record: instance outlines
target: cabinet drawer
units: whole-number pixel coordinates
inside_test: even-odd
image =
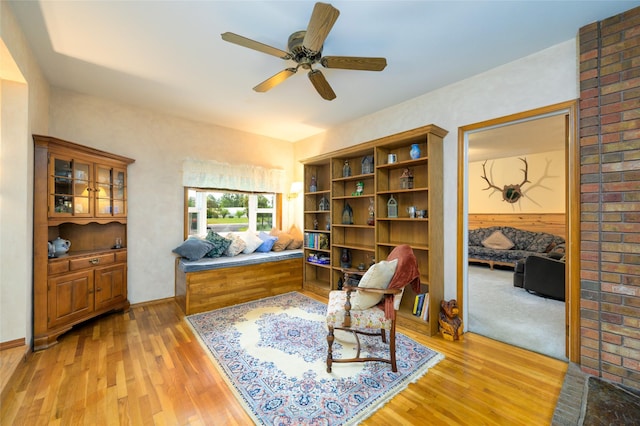
[[[117,263],[126,262],[127,260],[127,252],[125,251],[120,251],[115,253],[115,262]]]
[[[108,265],[114,263],[115,260],[114,253],[109,253],[105,254],[102,254],[73,259],[70,260],[70,270],[73,271],[92,267],[100,265]]]
[[[48,274],[52,275],[67,272],[69,271],[69,262],[68,260],[65,260],[61,261],[49,262],[48,267]]]

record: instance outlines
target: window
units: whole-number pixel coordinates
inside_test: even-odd
[[[209,229],[219,232],[246,231],[270,231],[278,221],[276,216],[278,211],[276,207],[278,198],[276,194],[272,193],[259,194],[242,192],[225,192],[212,189],[198,189],[188,188],[187,193],[187,205],[186,211],[187,217],[188,235],[205,235]]]

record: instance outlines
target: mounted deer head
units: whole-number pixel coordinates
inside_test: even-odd
[[[509,203],[514,203],[518,201],[523,195],[521,188],[525,183],[531,183],[528,179],[528,165],[526,159],[518,158],[525,163],[525,169],[521,169],[524,173],[524,180],[520,184],[506,185],[502,188],[499,187],[493,184],[487,177],[485,166],[487,161],[482,164],[484,175],[481,177],[490,185],[483,190],[487,190],[493,188],[501,192],[502,193],[503,201],[507,201]]]

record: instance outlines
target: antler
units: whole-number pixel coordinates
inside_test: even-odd
[[[493,188],[497,190],[502,192],[504,190],[503,189],[491,183],[489,179],[487,178],[486,173],[485,165],[487,161],[486,159],[482,166],[483,168],[484,175],[482,177],[487,183],[489,186],[483,190],[487,190]]]
[[[528,179],[528,164],[526,160],[526,158],[518,158],[525,163],[525,168],[524,170],[520,169],[524,172],[524,179],[520,185],[520,187],[526,183],[530,183],[530,181]]]

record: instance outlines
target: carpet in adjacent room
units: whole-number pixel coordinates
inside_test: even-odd
[[[475,333],[506,343],[566,361],[565,350],[565,302],[546,298],[526,292],[523,288],[513,287],[513,270],[490,269],[484,266],[469,265],[468,294],[468,330]]]

